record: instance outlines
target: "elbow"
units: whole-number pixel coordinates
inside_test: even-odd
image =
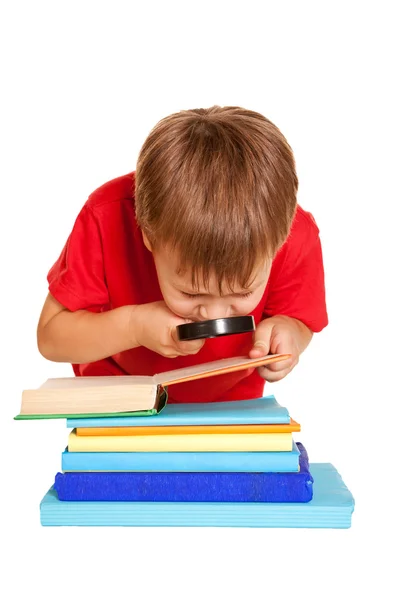
[[[54,362],[60,362],[57,357],[56,352],[55,346],[53,341],[46,330],[46,327],[38,327],[37,332],[37,346],[40,353],[45,359]]]

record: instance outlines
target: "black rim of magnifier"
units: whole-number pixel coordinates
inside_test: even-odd
[[[180,341],[187,340],[209,338],[251,332],[255,330],[254,320],[253,316],[243,316],[239,317],[235,317],[216,319],[198,322],[184,324],[177,326],[178,337]]]

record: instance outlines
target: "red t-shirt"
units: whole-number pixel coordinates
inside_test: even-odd
[[[163,300],[151,252],[147,250],[136,222],[133,198],[134,192],[134,172],[107,182],[91,194],[77,218],[72,231],[60,256],[48,273],[49,291],[62,305],[71,311],[82,309],[100,312],[126,305],[142,304]],[[323,264],[318,228],[311,214],[298,207],[289,237],[274,259],[269,279],[261,301],[252,313],[257,324],[265,317],[280,314],[298,318],[316,333],[327,325]],[[182,367],[234,356],[247,355],[252,345],[252,333],[207,340],[198,354],[184,357],[166,358],[144,347],[135,348],[93,363],[73,365],[74,373],[79,376],[100,375],[151,375]],[[249,375],[245,371],[169,386],[169,402],[198,402],[257,398],[262,395],[265,382],[255,370]]]

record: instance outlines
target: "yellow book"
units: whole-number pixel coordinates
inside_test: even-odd
[[[177,435],[113,436],[78,436],[74,428],[70,433],[68,439],[68,452],[75,452],[237,452],[260,451],[291,451],[293,442],[292,433],[224,434],[199,434]]]

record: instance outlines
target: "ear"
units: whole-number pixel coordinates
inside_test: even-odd
[[[150,242],[145,232],[143,231],[142,230],[142,235],[144,244],[149,251],[152,252],[152,247]]]

